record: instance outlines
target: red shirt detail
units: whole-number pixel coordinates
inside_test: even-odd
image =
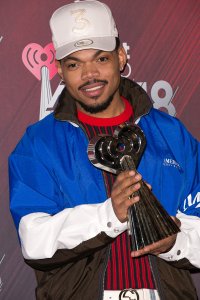
[[[128,101],[124,98],[122,97],[125,107],[124,112],[123,112],[119,115],[115,117],[109,118],[99,118],[91,116],[86,114],[81,111],[78,111],[78,119],[83,123],[84,123],[96,126],[113,126],[121,124],[127,121],[133,113],[133,111],[132,107]]]

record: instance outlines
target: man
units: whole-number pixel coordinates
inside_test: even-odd
[[[119,42],[117,29],[109,8],[101,2],[88,0],[75,2],[60,8],[53,14],[50,23],[56,54],[56,63],[59,74],[66,86],[61,95],[54,113],[28,128],[25,134],[10,157],[11,211],[20,237],[22,252],[26,262],[35,269],[38,284],[36,294],[36,299],[68,299],[72,300],[83,299],[127,299],[198,299],[188,270],[200,268],[200,234],[199,209],[186,209],[184,205],[186,197],[195,197],[199,185],[198,142],[192,137],[178,120],[154,109],[146,93],[134,82],[121,78],[120,74],[126,63],[126,54]],[[94,167],[88,159],[87,148],[90,139],[100,133],[112,134],[116,127],[125,122],[137,122],[146,135],[147,145],[138,167],[138,173],[131,171],[123,171],[117,177]],[[178,234],[169,237],[135,252],[131,252],[127,232],[127,211],[130,206],[140,200],[138,196],[129,197],[140,189],[142,176],[152,186],[152,190],[162,204],[179,225],[181,230]]]

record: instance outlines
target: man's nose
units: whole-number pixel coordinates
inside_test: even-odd
[[[96,67],[94,63],[88,63],[84,64],[84,65],[82,69],[82,79],[84,80],[93,79],[99,76],[99,71],[97,67]]]

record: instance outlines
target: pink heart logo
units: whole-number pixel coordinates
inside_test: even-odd
[[[22,55],[22,60],[27,69],[39,80],[41,80],[41,68],[45,66],[49,69],[49,74],[50,80],[56,75],[57,71],[55,64],[55,50],[53,44],[54,43],[50,43],[43,48],[39,44],[33,43],[29,43],[24,49]]]

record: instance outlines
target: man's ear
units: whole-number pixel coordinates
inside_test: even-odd
[[[127,61],[127,57],[126,52],[123,46],[120,46],[118,50],[118,55],[119,63],[120,71],[124,71],[123,70],[125,66]]]
[[[62,80],[63,80],[63,74],[62,70],[61,61],[57,60],[55,60],[55,64],[57,69],[57,71]]]

